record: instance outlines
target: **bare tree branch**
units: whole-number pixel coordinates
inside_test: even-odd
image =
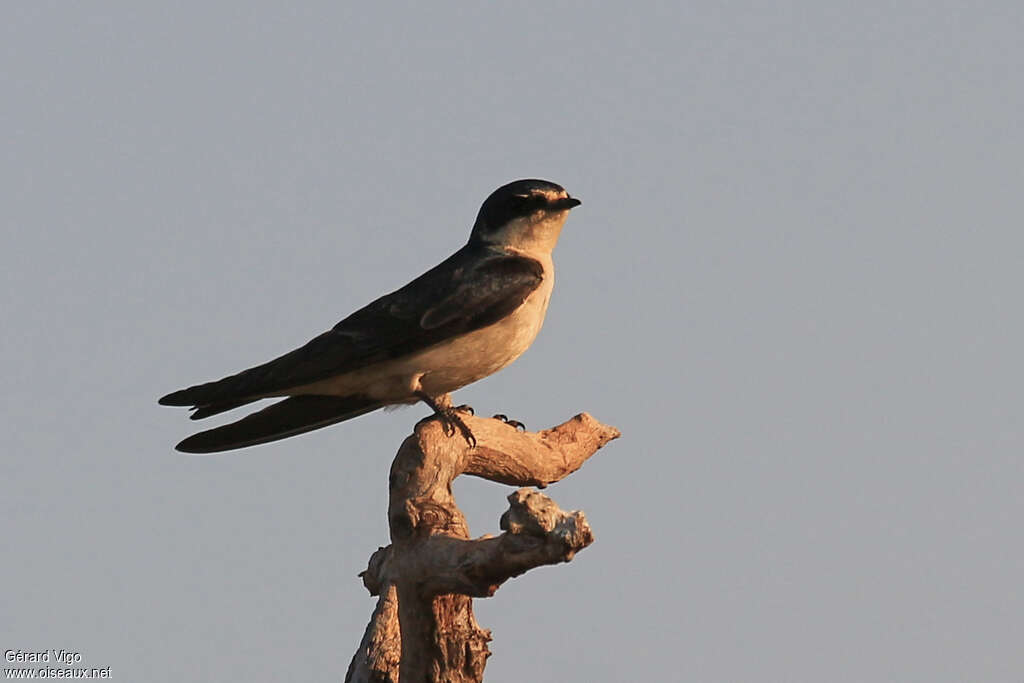
[[[346,681],[481,681],[491,634],[478,626],[472,612],[472,597],[491,597],[503,582],[535,567],[567,561],[594,540],[582,512],[564,513],[553,501],[537,491],[520,489],[509,496],[510,508],[501,518],[502,535],[470,540],[467,524],[453,497],[450,483],[462,473],[506,484],[543,487],[573,473],[604,444],[620,435],[617,429],[601,424],[585,413],[553,428],[537,433],[521,432],[499,420],[463,416],[479,443],[472,449],[460,435],[446,436],[439,420],[422,421],[399,449],[391,468],[388,516],[392,545],[374,552],[362,577],[370,594],[379,596],[378,604],[346,676]]]

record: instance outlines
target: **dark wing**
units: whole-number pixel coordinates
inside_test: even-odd
[[[493,324],[516,309],[543,280],[543,269],[540,263],[532,259],[475,245],[467,245],[440,264],[402,288],[380,298],[341,321],[333,329],[318,336],[302,347],[269,362],[223,379],[174,392],[160,399],[161,405],[198,406],[196,417],[204,417],[228,410],[256,399],[428,348],[456,336]]]

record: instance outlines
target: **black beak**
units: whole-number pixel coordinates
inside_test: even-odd
[[[580,205],[582,203],[579,199],[571,197],[566,197],[552,201],[549,206],[555,210],[568,210]]]

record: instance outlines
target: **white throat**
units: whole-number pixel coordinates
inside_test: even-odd
[[[549,255],[553,250],[558,240],[560,233],[568,215],[568,210],[563,211],[549,212],[514,219],[500,230],[491,234],[488,239],[488,243],[528,255]]]

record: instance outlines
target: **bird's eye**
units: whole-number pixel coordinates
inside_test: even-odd
[[[524,215],[531,214],[545,206],[546,202],[546,198],[542,195],[532,193],[528,194],[513,195],[509,198],[507,206],[510,211],[517,215]]]
[[[511,197],[511,205],[517,210],[522,210],[528,207],[532,202],[532,197],[529,195],[515,195]]]

